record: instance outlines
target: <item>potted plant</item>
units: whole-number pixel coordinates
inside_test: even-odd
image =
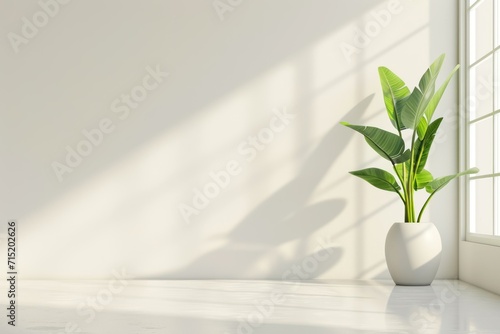
[[[362,134],[369,145],[383,158],[389,161],[392,166],[392,173],[375,167],[349,172],[380,189],[396,193],[404,205],[404,222],[393,224],[388,233],[385,246],[385,255],[389,271],[395,283],[399,285],[429,285],[433,281],[439,266],[442,246],[440,235],[433,223],[421,223],[422,214],[435,194],[455,178],[463,175],[477,173],[478,169],[474,168],[455,174],[436,178],[425,168],[432,144],[443,118],[432,120],[437,106],[449,82],[460,65],[456,66],[436,91],[436,81],[445,57],[444,53],[435,60],[422,76],[417,87],[410,92],[404,81],[386,67],[378,68],[387,115],[395,129],[396,133],[369,126],[353,125],[343,121],[342,124]],[[424,189],[429,194],[417,214],[415,204],[415,192]],[[408,130],[412,138],[406,143],[403,135]]]

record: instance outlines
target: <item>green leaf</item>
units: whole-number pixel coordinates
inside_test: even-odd
[[[352,125],[346,122],[342,122],[340,123],[364,135],[367,142],[379,155],[395,164],[395,161],[402,156],[405,152],[405,144],[402,138],[397,135],[392,133],[375,127],[355,125]]]
[[[356,171],[351,171],[350,173],[363,179],[371,184],[377,188],[384,190],[393,192],[397,192],[401,189],[397,182],[392,174],[388,172],[378,168],[369,168],[365,169]]]
[[[403,123],[402,120],[402,114],[404,107],[404,106],[410,95],[409,95],[397,101],[396,106],[396,110],[397,116],[399,120],[400,124],[400,130],[404,130],[407,129]]]
[[[419,82],[419,86],[414,88],[414,90],[405,102],[401,116],[402,122],[406,128],[413,129],[417,128],[434,94],[436,80],[444,60],[445,55],[443,54],[434,61],[421,78]],[[419,133],[419,138],[422,139],[425,133]]]
[[[423,94],[427,97],[432,97],[434,89],[428,91],[427,87],[434,86],[435,81],[439,73],[445,58],[445,54],[442,54],[431,64],[429,68],[422,77],[419,82],[419,88],[423,93],[427,92],[429,94]]]
[[[410,94],[410,91],[404,82],[395,74],[386,67],[379,67],[378,70],[386,108],[389,118],[394,126],[398,131],[406,129],[405,128],[400,119],[401,110],[402,106],[400,102]]]
[[[434,179],[433,181],[427,184],[425,188],[427,192],[433,194],[438,191],[445,187],[449,182],[458,177],[465,175],[478,173],[480,169],[476,168],[472,168],[463,172]]]
[[[443,119],[444,118],[440,118],[431,123],[424,136],[423,140],[417,139],[415,143],[414,151],[416,152],[416,158],[415,171],[418,175],[424,168],[426,164],[429,153],[431,147],[436,134]]]
[[[407,162],[395,165],[396,172],[397,172],[400,177],[403,181],[404,184],[407,184],[408,178],[409,164],[408,160]],[[404,171],[403,169],[404,165],[406,169]]]
[[[411,152],[408,148],[402,155],[394,159],[394,163],[397,164],[405,162],[409,160],[410,160],[411,156]]]
[[[433,177],[431,173],[428,171],[424,169],[419,173],[415,175],[415,181],[414,188],[415,190],[419,190],[425,188],[427,184],[433,181]]]
[[[457,65],[451,72],[446,79],[439,89],[438,89],[429,102],[426,109],[425,109],[423,117],[421,119],[417,129],[419,137],[420,138],[426,133],[428,125],[431,121],[434,113],[450,81],[453,76],[457,71],[461,65]]]

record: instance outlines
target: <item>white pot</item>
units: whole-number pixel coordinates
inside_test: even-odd
[[[435,277],[440,263],[442,247],[441,238],[439,232],[433,223],[394,223],[387,234],[385,246],[385,253],[387,265],[392,278],[397,285],[430,285]]]

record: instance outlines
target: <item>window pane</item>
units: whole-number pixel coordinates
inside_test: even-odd
[[[485,54],[493,49],[493,0],[483,0],[470,10],[470,48],[469,53],[472,64],[474,62],[479,58],[485,55]]]
[[[493,112],[493,57],[491,56],[470,69],[470,106],[469,108],[471,120]]]
[[[471,180],[470,185],[470,198],[471,204],[470,209],[470,232],[475,233],[493,235],[493,178],[484,178],[486,179]]]
[[[493,116],[474,123],[470,125],[470,158],[469,165],[472,167],[476,167],[480,169],[479,175],[490,174],[494,173],[493,172]]]

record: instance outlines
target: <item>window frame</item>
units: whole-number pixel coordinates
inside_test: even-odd
[[[500,64],[500,44],[495,47],[495,38],[500,39],[500,35],[496,36],[500,23],[500,10],[498,1],[493,0],[493,41],[492,50],[476,59],[474,63],[469,66],[470,44],[470,10],[487,0],[476,0],[473,5],[469,6],[469,1],[459,0],[459,11],[460,15],[459,22],[459,61],[462,65],[459,76],[459,126],[460,168],[464,170],[473,166],[469,166],[471,152],[469,130],[470,125],[469,100],[471,90],[470,87],[469,74],[473,64],[480,64],[491,55],[493,71],[493,82],[500,81],[500,72],[498,68]],[[499,145],[500,135],[500,103],[494,99],[500,100],[500,85],[494,85],[493,110],[490,116],[493,117],[493,139],[494,161],[495,167],[489,177],[493,179],[493,234],[489,235],[470,232],[470,217],[471,207],[470,182],[479,178],[472,176],[464,177],[459,180],[460,190],[459,199],[461,204],[460,209],[461,240],[494,246],[500,246],[500,202],[500,173],[496,172],[500,170],[500,147],[495,147]]]

